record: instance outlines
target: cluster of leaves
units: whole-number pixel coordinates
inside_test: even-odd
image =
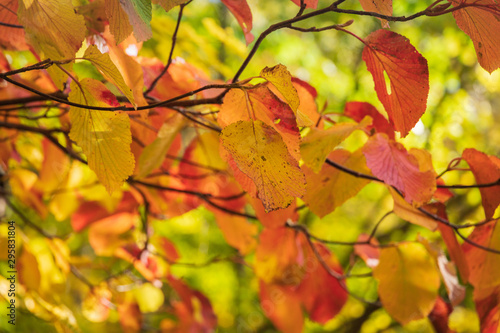
[[[406,37],[390,30],[389,23],[452,14],[459,28],[473,40],[479,64],[490,73],[500,67],[500,4],[495,0],[437,0],[424,10],[407,16],[392,16],[392,0],[359,0],[363,10],[344,8],[348,1],[336,1],[318,9],[318,0],[292,0],[299,7],[296,16],[272,25],[253,40],[251,9],[245,0],[221,0],[241,26],[247,45],[255,42],[232,78],[227,83],[212,79],[200,69],[172,56],[183,13],[190,0],[153,0],[167,12],[180,6],[168,61],[136,56],[143,42],[151,38],[152,3],[147,0],[107,0],[81,1],[77,7],[71,0],[0,0],[0,45],[7,50],[0,53],[0,136],[1,206],[20,224],[18,243],[19,300],[22,311],[51,322],[58,331],[83,328],[85,322],[118,322],[124,331],[212,332],[218,325],[216,312],[209,299],[171,271],[177,265],[192,265],[194,258],[181,257],[175,243],[176,235],[165,237],[156,226],[203,206],[213,214],[226,242],[238,252],[227,259],[252,270],[262,310],[276,328],[284,332],[302,332],[306,317],[322,325],[337,317],[350,297],[363,301],[373,310],[382,307],[401,325],[428,317],[437,332],[449,332],[448,316],[465,298],[465,286],[471,286],[482,332],[500,332],[500,227],[495,212],[500,204],[500,159],[469,147],[440,174],[434,170],[431,153],[423,149],[407,149],[401,142],[424,114],[430,87],[427,61]],[[293,29],[304,33],[336,30],[363,44],[362,59],[373,79],[376,94],[384,108],[387,118],[372,103],[348,101],[342,113],[348,120],[340,122],[318,110],[316,88],[294,76],[281,64],[262,69],[258,75],[239,79],[266,37],[279,29]],[[394,208],[355,241],[324,239],[311,233],[303,218],[308,213],[323,218],[372,183],[380,183],[391,193]],[[454,189],[480,189],[485,218],[475,223],[449,222],[446,210]],[[410,223],[440,234],[438,238],[378,239],[377,228],[391,212]],[[346,280],[353,278],[377,281],[376,300],[367,300],[352,292]],[[383,27],[362,38],[348,29],[360,15],[379,18]],[[353,16],[349,21],[319,28],[298,26],[328,12]],[[472,172],[477,184],[445,184],[443,176],[449,172]],[[330,245],[352,248],[352,259],[348,266],[341,265]],[[351,151],[340,147],[356,131],[363,133],[362,145]],[[36,61],[19,65],[11,56],[26,56],[28,49]],[[233,325],[238,330],[258,329],[247,322]],[[88,71],[77,70],[84,63]]]

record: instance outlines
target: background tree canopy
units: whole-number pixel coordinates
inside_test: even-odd
[[[495,0],[404,1],[378,0],[280,0],[276,1],[230,0],[214,1],[150,0],[0,0],[0,300],[0,331],[41,332],[500,332],[500,158],[500,4]]]

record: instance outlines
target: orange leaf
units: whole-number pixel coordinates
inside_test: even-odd
[[[389,16],[392,16],[393,11],[392,4],[392,0],[360,0],[361,5],[365,11],[373,12]],[[382,19],[380,19],[383,28],[389,28],[389,24],[386,20]]]
[[[267,211],[288,207],[295,197],[301,197],[305,191],[305,178],[296,161],[289,153],[279,134],[271,127],[260,121],[239,121],[224,128],[221,134],[221,142],[224,147],[231,155],[240,170],[253,180],[258,190],[258,195]]]
[[[279,64],[271,68],[266,67],[260,72],[260,76],[268,81],[273,84],[276,89],[281,93],[290,106],[295,113],[299,106],[300,102],[298,94],[295,88],[292,83],[292,78],[290,73],[284,65]]]
[[[318,128],[323,128],[323,121],[321,121],[321,116],[318,112],[317,107],[315,100],[317,96],[317,92],[316,89],[306,82],[292,76],[292,83],[297,91],[299,98],[300,102],[296,117],[297,124],[299,127],[310,126],[314,126],[318,123]]]
[[[427,61],[410,43],[408,39],[394,32],[385,30],[378,30],[368,36],[365,41],[366,45],[363,51],[362,57],[373,77],[378,98],[383,104],[391,122],[396,130],[400,132],[404,138],[418,121],[425,111],[429,89],[429,78]],[[387,75],[390,82],[389,88],[383,75]]]
[[[500,44],[500,34],[497,32],[500,31],[500,4],[495,0],[449,0],[455,7],[463,3],[470,4],[474,6],[469,6],[459,10],[454,11],[453,15],[459,28],[467,34],[472,39],[479,63],[484,69],[491,73],[500,67],[500,52],[498,48]]]
[[[478,184],[483,184],[495,182],[500,180],[500,159],[494,156],[490,156],[478,151],[473,148],[469,148],[464,150],[462,157],[469,165]],[[496,209],[500,204],[500,184],[497,186],[479,188],[481,194],[484,211],[487,219],[491,218],[494,214]]]
[[[304,263],[304,268],[306,274],[297,290],[297,292],[306,310],[309,314],[311,320],[324,324],[335,317],[340,311],[347,300],[348,295],[344,287],[340,285],[345,282],[340,281],[329,273],[321,264],[307,242],[302,239],[305,254]],[[314,245],[319,255],[332,271],[336,271],[339,275],[343,274],[342,269],[334,255],[321,243],[315,243]]]
[[[405,201],[403,197],[392,188],[389,188],[390,192],[393,197],[394,203],[393,209],[395,214],[402,219],[417,225],[419,225],[433,231],[437,228],[438,224],[436,220],[422,212]],[[428,205],[421,208],[428,210]]]
[[[244,33],[247,45],[253,41],[254,37],[251,32],[252,28],[252,14],[249,6],[246,0],[220,0],[231,12],[236,18]]]
[[[24,29],[20,28],[8,27],[5,26],[1,29],[8,29],[4,33],[0,34],[0,46],[7,49],[25,50],[29,48],[25,41],[25,34]],[[18,0],[0,0],[0,22],[8,24],[16,25],[20,25],[18,18],[16,14],[18,9]]]
[[[126,303],[119,304],[117,308],[119,316],[120,323],[123,331],[127,333],[140,332],[141,328],[142,320],[142,314],[137,303],[125,302]]]
[[[306,5],[306,8],[316,9],[317,8],[318,0],[304,0],[304,4]],[[300,0],[291,0],[298,6],[302,5]]]
[[[298,220],[299,216],[298,212],[296,210],[297,206],[295,200],[291,205],[284,209],[281,209],[266,213],[261,201],[255,199],[251,199],[250,202],[254,209],[257,217],[264,227],[269,228],[276,228],[283,227],[286,223],[289,220],[294,222]]]
[[[256,237],[258,233],[258,228],[256,224],[252,224],[245,218],[226,213],[218,209],[213,208],[213,211],[216,217],[216,221],[224,236],[224,237],[228,244],[238,249],[243,256],[251,252],[256,246]]]
[[[369,180],[352,176],[329,165],[324,164],[320,172],[317,174],[312,170],[303,165],[303,170],[306,177],[306,193],[303,200],[314,213],[321,217],[330,213],[340,206],[346,201],[354,196],[366,185],[371,181]],[[330,154],[329,159],[347,168],[366,174],[371,173],[366,164],[365,158],[360,149],[353,153],[341,149],[337,149]]]
[[[430,200],[436,188],[435,172],[433,170],[421,171],[417,158],[407,152],[403,145],[394,141],[388,139],[385,134],[376,134],[364,145],[363,152],[366,158],[367,164],[375,176],[381,179],[387,184],[393,186],[404,194],[405,200],[414,205],[418,204],[422,204]]]
[[[301,333],[303,330],[304,320],[300,300],[290,287],[286,286],[281,286],[274,284],[267,284],[261,280],[259,286],[259,296],[262,309],[265,314],[279,330],[285,333]]]
[[[500,256],[499,254],[486,251],[468,243],[463,243],[462,248],[464,253],[470,270],[469,281],[476,289],[483,289],[497,287],[500,285],[500,274],[498,274],[498,269],[500,266]],[[500,249],[500,224],[497,220],[484,225],[476,227],[468,239],[482,246],[499,251]]]
[[[372,129],[379,133],[384,133],[388,135],[391,140],[395,138],[393,126],[389,123],[385,117],[380,114],[378,110],[374,106],[369,103],[363,102],[349,102],[345,105],[344,114],[357,122],[361,122],[365,116],[370,116],[372,119],[372,124],[367,126],[366,130],[368,134]]]

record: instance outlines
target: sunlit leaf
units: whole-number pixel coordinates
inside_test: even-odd
[[[321,217],[325,216],[340,206],[346,201],[357,194],[362,188],[370,182],[370,180],[353,176],[335,168],[325,163],[320,172],[316,173],[307,167],[303,167],[306,178],[306,193],[303,200],[314,213]],[[351,153],[345,150],[337,149],[330,154],[329,159],[345,167],[358,172],[370,175],[371,173],[366,164],[365,158],[361,150]]]
[[[373,77],[378,98],[383,104],[391,122],[396,130],[400,132],[404,138],[418,121],[425,111],[429,89],[429,77],[427,61],[410,43],[408,39],[394,32],[386,30],[377,30],[368,36],[365,41],[366,45],[362,57]],[[387,75],[390,82],[388,87],[384,75]]]
[[[86,319],[92,322],[102,322],[106,320],[109,316],[110,312],[110,307],[111,291],[104,285],[99,285],[98,287],[94,287],[93,289],[89,291],[82,304],[82,313]]]
[[[152,8],[151,1],[147,0],[119,0],[121,7],[128,17],[128,19],[133,29],[134,34],[138,42],[141,42],[147,40],[152,37],[152,32],[150,23],[152,16]],[[123,17],[122,13],[118,14],[118,10],[115,6],[114,10],[113,15],[117,15],[117,19]],[[122,23],[116,23],[120,25],[120,32],[121,34],[121,27]]]
[[[383,306],[392,317],[403,325],[413,320],[424,318],[430,313],[434,306],[438,293],[440,282],[440,278],[438,270],[434,261],[423,245],[418,243],[403,243],[396,246],[381,249],[379,265],[374,269],[373,274],[374,278],[379,282],[378,291]]]
[[[135,106],[134,97],[132,91],[126,84],[122,76],[114,64],[111,60],[108,54],[103,54],[98,50],[96,46],[91,45],[87,49],[84,54],[83,58],[91,62],[95,67],[101,71],[106,78],[120,89],[120,90],[127,98]]]
[[[115,39],[117,44],[121,43],[125,39],[133,32],[133,28],[129,21],[128,16],[120,4],[120,0],[105,0],[105,8],[106,14],[109,20],[110,31],[113,35]]]
[[[500,181],[500,159],[495,156],[490,156],[478,151],[472,147],[464,150],[462,157],[469,165],[478,184],[483,184],[492,183],[496,181]],[[495,210],[500,204],[500,184],[496,186],[486,187],[479,188],[481,195],[486,218],[490,218],[493,217]]]
[[[478,1],[472,0],[449,0],[455,7],[463,3],[470,4],[474,6],[468,6],[462,9],[454,11],[453,15],[459,28],[467,34],[472,39],[479,63],[484,69],[491,73],[500,67],[500,53],[498,49],[500,42],[500,34],[497,33],[500,29],[500,4],[495,0],[482,0]]]
[[[284,65],[279,64],[271,68],[266,67],[260,72],[260,76],[273,84],[277,89],[284,97],[294,112],[296,112],[299,106],[300,102],[298,94],[295,88],[292,83],[292,76]]]
[[[438,226],[438,222],[433,218],[420,211],[416,208],[410,204],[398,193],[392,188],[389,188],[393,198],[394,202],[393,210],[396,215],[404,220],[412,223],[426,228],[430,230],[435,230]],[[428,210],[428,206],[423,206],[422,209]]]
[[[253,180],[258,190],[258,196],[262,201],[266,211],[270,211],[281,208],[286,208],[295,197],[301,197],[305,191],[305,178],[297,163],[289,153],[279,134],[271,127],[260,121],[239,121],[228,126],[221,132],[221,141],[223,146],[231,155],[240,170]]]
[[[404,194],[405,199],[414,205],[426,203],[431,199],[436,187],[435,173],[433,170],[421,171],[417,158],[407,152],[403,145],[397,142],[389,140],[385,134],[375,134],[365,145],[363,151],[366,158],[367,165],[375,176],[383,180],[387,184],[393,186]]]
[[[116,191],[132,173],[134,169],[134,158],[130,149],[131,138],[130,127],[130,120],[126,114],[115,112],[90,110],[72,107],[70,111],[72,125],[70,136],[82,149],[87,157],[89,166],[96,174],[109,193]],[[78,84],[72,81],[69,99],[72,102],[91,106],[108,107],[117,105],[116,98],[98,81],[91,79],[84,79]]]
[[[185,3],[189,1],[190,0],[152,0],[153,3],[161,5],[167,12],[171,10],[173,8],[177,6]]]
[[[366,118],[358,124],[354,123],[339,123],[334,125],[326,130],[320,130],[315,128],[311,128],[311,131],[303,140],[300,147],[301,153],[305,163],[316,173],[320,171],[323,164],[327,157],[333,150],[336,147],[356,130],[363,129],[372,123],[370,118]]]

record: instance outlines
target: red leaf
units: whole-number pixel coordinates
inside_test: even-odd
[[[363,102],[348,102],[345,107],[344,114],[359,123],[365,116],[369,116],[373,119],[372,124],[366,127],[368,135],[372,129],[379,133],[384,133],[388,135],[390,139],[395,139],[394,132],[394,128],[387,120],[374,106],[369,103]]]
[[[385,30],[378,30],[368,36],[365,41],[366,45],[363,51],[362,57],[373,77],[378,98],[384,106],[391,122],[396,130],[400,132],[404,138],[418,121],[425,111],[429,88],[429,77],[427,61],[410,43],[408,39],[396,33]],[[388,76],[391,87],[387,87],[384,73]]]
[[[442,188],[438,187],[435,192],[433,197],[438,201],[444,203],[454,196],[454,194],[447,188]],[[445,185],[445,183],[442,178],[438,178],[440,179],[437,179],[437,185]]]
[[[481,329],[481,332],[486,333],[498,333],[500,330],[500,287],[497,287],[493,290],[490,289],[486,290],[481,290],[481,293],[479,293],[475,290],[474,294],[474,298],[476,305],[476,310],[479,316]]]
[[[383,180],[387,184],[393,186],[404,194],[406,200],[410,203],[418,203],[423,204],[431,199],[436,187],[436,182],[434,173],[431,169],[424,172],[419,169],[418,160],[412,155],[407,152],[403,145],[394,141],[388,139],[386,135],[382,134],[375,134],[365,145],[363,151],[366,158],[367,164],[375,176]]]
[[[500,180],[500,159],[494,156],[489,156],[472,148],[468,148],[463,152],[462,157],[469,165],[473,173],[478,184],[482,184],[491,183]],[[500,203],[500,184],[497,186],[479,188],[481,195],[486,218],[488,219],[492,217],[496,209]]]
[[[247,45],[253,41],[254,37],[251,32],[252,28],[252,14],[249,6],[246,0],[220,0],[231,12],[235,17],[243,30],[245,38]]]
[[[451,305],[447,303],[440,297],[438,297],[434,307],[428,317],[436,332],[437,333],[452,333],[456,331],[449,330],[448,323],[449,316],[452,311]]]
[[[456,7],[463,3],[470,4],[474,6],[469,6],[459,10],[454,11],[453,15],[459,28],[467,34],[472,39],[479,63],[484,69],[491,73],[500,67],[500,52],[498,48],[500,44],[500,12],[500,4],[495,0],[449,0]]]

